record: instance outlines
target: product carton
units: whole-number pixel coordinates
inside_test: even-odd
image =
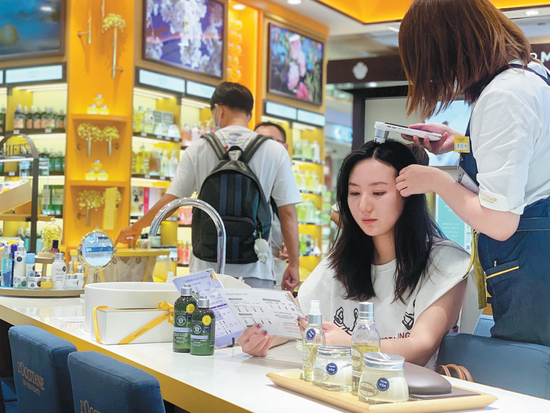
[[[155,308],[104,308],[97,310],[97,324],[99,331],[99,337],[103,345],[118,344],[124,339],[136,331],[140,330],[152,321],[166,313],[166,311]],[[135,339],[130,344],[146,343],[169,342],[173,341],[173,325],[168,322],[168,317],[162,322]],[[95,325],[92,328],[92,338],[97,340]]]

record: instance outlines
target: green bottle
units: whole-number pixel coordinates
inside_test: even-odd
[[[190,284],[184,284],[181,290],[181,295],[174,304],[173,350],[175,352],[189,353],[191,348],[191,318],[195,311],[197,306],[197,302],[192,295],[192,290]]]
[[[209,298],[201,296],[198,301],[198,309],[193,314],[191,318],[192,322],[191,343],[191,349],[190,351],[192,355],[213,355],[214,351],[215,335],[215,316],[209,307]]]

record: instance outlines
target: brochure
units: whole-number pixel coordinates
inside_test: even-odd
[[[224,298],[236,317],[245,328],[247,328],[256,324],[261,324],[268,334],[298,339],[302,338],[297,319],[304,316],[301,310],[294,300],[291,293],[286,291],[259,289],[224,289],[219,292]]]

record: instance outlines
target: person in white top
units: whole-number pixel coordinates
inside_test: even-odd
[[[272,198],[272,208],[273,210],[271,232],[271,244],[273,259],[273,267],[276,280],[276,284],[275,288],[280,288],[286,290],[293,291],[299,283],[299,279],[295,280],[283,279],[288,259],[288,253],[284,244],[281,225],[278,215],[278,207]],[[255,132],[264,136],[268,137],[281,144],[288,152],[288,145],[286,139],[286,132],[281,126],[276,123],[270,122],[262,122],[255,126]]]
[[[302,201],[291,167],[290,159],[284,148],[270,139],[261,145],[249,161],[250,168],[258,179],[266,198],[272,197],[279,207],[279,212],[284,240],[288,250],[289,262],[284,275],[293,282],[299,281],[299,251],[298,228],[295,204]],[[165,205],[178,198],[189,197],[195,192],[199,192],[206,178],[218,164],[219,160],[213,149],[205,139],[200,139],[192,144],[183,152],[176,175],[166,193],[144,216],[135,223],[121,231],[116,241],[134,245],[143,228],[149,226],[156,213]],[[216,87],[210,102],[215,124],[222,128],[215,133],[226,150],[231,147],[237,146],[244,150],[257,134],[248,128],[254,101],[251,92],[245,87],[237,83],[225,82]],[[269,249],[267,260],[263,262],[259,260],[249,264],[227,264],[225,273],[236,277],[242,277],[245,282],[253,287],[272,288],[275,282],[272,266],[271,252]],[[190,272],[196,272],[212,267],[214,263],[203,261],[192,255],[190,262]]]
[[[476,299],[477,291],[473,275],[469,268],[469,255],[455,243],[445,240],[429,214],[425,196],[420,194],[404,199],[396,188],[395,179],[401,169],[418,162],[411,150],[397,141],[388,140],[383,143],[369,142],[346,157],[338,176],[337,199],[340,213],[341,229],[329,254],[308,277],[299,290],[298,299],[303,310],[307,311],[310,300],[320,300],[327,345],[350,345],[357,319],[359,302],[367,300],[374,302],[375,321],[381,335],[381,351],[405,356],[406,360],[420,365],[433,364],[436,352],[444,335],[460,323],[462,332],[472,332],[479,316]],[[238,340],[246,353],[263,356],[276,339],[263,333],[261,328],[254,326],[245,331]]]
[[[550,345],[550,264],[548,257],[550,242],[550,75],[541,62],[532,59],[528,40],[520,29],[487,0],[415,0],[400,25],[400,53],[410,83],[408,107],[409,114],[418,110],[427,118],[462,95],[473,108],[465,140],[469,145],[461,155],[460,165],[473,181],[466,188],[442,170],[414,165],[403,170],[397,180],[397,187],[403,196],[433,192],[437,193],[458,216],[479,233],[478,252],[490,295],[495,324],[491,331],[492,337]],[[444,125],[432,124],[414,124],[412,128],[443,134],[441,140],[433,142],[415,137],[404,137],[436,154],[453,151],[456,138],[465,135]],[[483,273],[478,273],[478,285],[484,286]]]

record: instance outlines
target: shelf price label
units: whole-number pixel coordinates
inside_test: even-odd
[[[149,174],[145,174],[147,175],[144,175],[145,180],[146,179],[150,179],[151,178]]]

